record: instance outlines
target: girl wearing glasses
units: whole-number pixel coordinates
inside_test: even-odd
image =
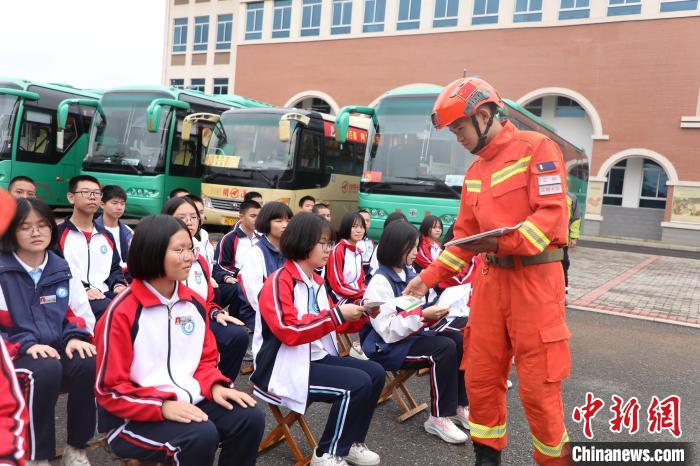
[[[233,382],[216,368],[218,354],[214,337],[207,323],[209,312],[207,304],[197,293],[182,284],[188,277],[194,262],[192,236],[186,225],[170,216],[147,216],[138,224],[129,250],[128,267],[134,279],[129,289],[114,300],[96,328],[97,354],[97,374],[95,386],[100,432],[108,432],[108,442],[113,452],[121,457],[166,464],[212,465],[218,445],[222,445],[218,465],[254,465],[257,457],[257,447],[264,431],[264,415],[250,396],[231,387]]]
[[[338,235],[339,241],[333,248],[328,260],[326,276],[337,303],[341,304],[361,300],[366,288],[362,259],[363,252],[357,244],[364,239],[366,231],[364,219],[359,213],[351,212],[344,215],[341,221]]]
[[[211,321],[210,325],[215,337],[221,357],[219,367],[224,374],[232,380],[238,375],[248,343],[248,333],[243,327],[243,322],[229,315],[214,301],[215,293],[212,284],[210,268],[203,252],[202,245],[195,237],[200,225],[200,217],[193,201],[187,197],[176,197],[168,200],[165,204],[161,213],[167,215],[171,215],[185,224],[192,238],[193,246],[192,250],[183,251],[183,255],[191,255],[191,265],[188,276],[182,283],[193,290],[206,302],[208,315]]]
[[[282,267],[270,275],[263,286],[259,302],[261,319],[255,330],[254,339],[255,369],[251,377],[256,395],[267,402],[284,406],[299,413],[304,413],[308,403],[317,401],[333,404],[325,428],[311,460],[311,465],[379,464],[381,458],[363,444],[384,383],[385,373],[380,365],[371,361],[339,357],[336,340],[336,332],[358,332],[366,322],[366,312],[376,312],[378,308],[370,310],[351,303],[335,306],[324,285],[324,280],[313,270],[325,266],[330,253],[331,224],[326,220],[311,213],[300,213],[293,217],[282,236],[280,247],[286,259]]]
[[[2,240],[2,252],[0,256],[0,333],[6,336],[8,347],[14,359],[15,371],[30,411],[26,450],[31,464],[48,465],[55,454],[55,439],[54,410],[60,392],[68,392],[67,418],[68,422],[68,439],[63,461],[69,465],[89,465],[85,449],[95,430],[95,413],[89,407],[94,404],[94,393],[92,387],[95,375],[95,348],[92,344],[92,333],[95,321],[86,292],[79,279],[72,276],[68,262],[51,251],[57,240],[57,229],[51,209],[41,201],[30,199],[20,199],[14,216]]]

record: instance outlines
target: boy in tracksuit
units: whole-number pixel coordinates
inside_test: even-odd
[[[99,319],[115,296],[126,289],[127,284],[121,268],[121,260],[113,236],[104,228],[96,224],[92,219],[102,199],[102,192],[98,181],[93,177],[86,175],[79,175],[69,181],[68,201],[74,206],[73,214],[59,226],[59,252],[67,260],[74,275],[80,279],[87,292],[95,318]]]
[[[95,220],[95,224],[104,228],[111,233],[114,239],[117,250],[121,259],[120,265],[127,281],[131,281],[127,269],[128,250],[133,234],[133,230],[120,219],[124,215],[127,198],[127,194],[119,185],[108,185],[102,187],[102,200],[101,205],[103,213]]]

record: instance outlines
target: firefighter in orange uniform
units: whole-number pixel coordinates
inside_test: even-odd
[[[563,272],[560,263],[567,240],[568,215],[566,197],[565,165],[559,148],[553,141],[538,133],[518,130],[511,122],[501,123],[495,116],[504,105],[495,88],[481,79],[464,77],[446,86],[436,101],[432,118],[436,129],[448,127],[466,149],[477,155],[477,159],[467,170],[454,229],[455,239],[498,228],[521,224],[517,229],[500,237],[491,237],[478,242],[447,248],[433,264],[408,284],[404,294],[422,295],[439,282],[460,272],[476,253],[486,253],[476,275],[469,322],[465,330],[463,367],[465,371],[470,407],[469,423],[478,465],[500,465],[500,453],[506,446],[506,404],[507,378],[514,355],[519,378],[520,397],[530,425],[535,461],[541,465],[570,464],[560,382],[569,375],[570,359],[568,340],[571,335],[565,323],[565,292]]]

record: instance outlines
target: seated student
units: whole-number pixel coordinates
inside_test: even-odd
[[[257,448],[264,430],[264,414],[249,395],[230,387],[233,383],[216,368],[218,354],[214,338],[207,324],[206,303],[199,295],[181,283],[188,278],[195,256],[191,234],[183,223],[170,216],[161,215],[145,217],[136,228],[128,259],[129,270],[134,279],[129,289],[115,300],[96,327],[97,357],[96,399],[98,406],[98,431],[109,432],[107,439],[112,451],[120,457],[160,463],[190,465],[211,465],[220,444],[219,465],[243,466],[256,464]]]
[[[133,236],[133,230],[120,219],[124,214],[127,199],[127,195],[122,187],[115,185],[107,185],[102,187],[102,198],[101,202],[102,214],[95,220],[95,224],[104,228],[112,234],[121,260],[120,265],[127,281],[130,281],[127,271],[126,262],[128,255],[128,248]]]
[[[183,222],[187,227],[193,242],[196,257],[189,268],[189,275],[182,283],[197,293],[206,305],[206,314],[209,319],[210,328],[214,334],[219,351],[221,355],[219,366],[220,370],[233,381],[239,372],[248,343],[248,333],[243,327],[243,322],[229,315],[214,300],[215,293],[213,288],[209,266],[201,252],[201,247],[195,236],[200,224],[200,218],[195,205],[188,196],[169,199],[165,204],[161,213],[166,215],[170,215]]]
[[[437,217],[432,215],[428,215],[424,217],[419,228],[420,236],[418,250],[415,262],[416,268],[422,270],[428,267],[433,261],[437,259],[442,251],[442,244],[439,242],[443,232],[443,222]]]
[[[86,293],[79,280],[72,277],[68,263],[51,250],[57,239],[57,228],[51,209],[43,202],[33,199],[19,199],[13,220],[2,239],[2,252],[0,256],[0,332],[6,336],[10,351],[14,356],[15,371],[30,411],[27,451],[30,464],[48,465],[55,454],[55,407],[60,391],[68,392],[67,418],[68,422],[68,436],[63,465],[89,465],[84,448],[95,431],[94,395],[92,388],[95,375],[95,348],[91,343],[95,320]]]
[[[373,255],[375,247],[373,240],[368,235],[370,228],[371,217],[368,211],[364,209],[357,210],[363,219],[365,224],[365,237],[357,243],[362,253],[362,263],[365,274],[365,282],[369,282],[370,262]]]
[[[311,213],[315,204],[316,204],[316,200],[313,196],[305,195],[299,200],[298,204],[299,208],[299,212],[307,212]]]
[[[277,202],[270,202],[263,206],[256,220],[256,230],[263,235],[251,249],[239,274],[239,278],[244,301],[241,306],[239,314],[241,318],[251,330],[255,328],[259,319],[258,297],[267,277],[284,264],[284,257],[280,251],[280,243],[282,235],[293,215],[292,211],[287,205]]]
[[[409,267],[416,258],[419,232],[408,222],[393,222],[383,230],[378,249],[380,267],[367,286],[365,300],[384,302],[378,316],[371,319],[371,326],[360,333],[363,351],[370,359],[379,362],[387,370],[406,368],[430,367],[431,414],[424,424],[425,430],[449,443],[464,443],[468,436],[456,427],[453,421],[468,429],[468,405],[463,372],[459,370],[463,349],[463,334],[458,332],[446,332],[439,335],[425,329],[428,325],[444,318],[448,311],[434,306],[405,311],[394,306],[393,298],[400,297],[405,286],[415,274]]]
[[[100,318],[113,298],[126,289],[127,284],[120,266],[121,261],[113,236],[104,228],[95,224],[93,218],[102,197],[102,193],[98,180],[88,175],[78,175],[69,181],[68,201],[74,206],[71,216],[58,226],[59,241],[58,249],[69,264],[73,275],[80,279],[87,292],[91,307],[96,319]]]
[[[333,404],[325,428],[311,461],[311,465],[341,465],[348,464],[375,465],[380,463],[380,457],[365,446],[365,438],[384,383],[385,373],[380,365],[370,361],[339,357],[335,332],[356,332],[366,323],[365,308],[350,303],[334,306],[321,278],[313,270],[325,265],[331,251],[331,224],[314,214],[302,213],[293,217],[282,237],[280,246],[286,260],[282,268],[273,273],[264,284],[259,301],[261,320],[255,330],[254,341],[255,369],[251,377],[256,395],[267,402],[285,406],[294,411],[304,413],[309,402],[319,401]],[[378,308],[369,311],[376,313]]]
[[[196,207],[200,220],[200,226],[195,239],[199,241],[202,248],[201,253],[204,255],[211,270],[213,269],[215,250],[210,240],[208,232],[203,227],[205,219],[204,203],[201,197],[193,194],[188,194],[186,197],[192,201]],[[217,283],[213,283],[213,287],[217,287]]]
[[[29,177],[20,175],[12,178],[8,186],[8,191],[10,195],[16,199],[25,198],[35,199],[37,194],[36,183]]]
[[[255,223],[260,211],[261,207],[257,202],[250,200],[242,202],[239,208],[239,220],[230,232],[223,236],[217,244],[214,255],[213,277],[219,286],[217,290],[217,302],[222,305],[229,302],[229,312],[237,315],[240,306],[239,299],[239,286],[237,276],[249,254],[251,249],[258,240],[259,236],[255,229]]]
[[[261,207],[264,205],[262,194],[256,191],[250,191],[245,194],[243,199],[244,203],[246,201],[254,201],[258,203]]]
[[[404,222],[408,222],[407,218],[401,211],[396,211],[389,214],[385,220],[383,226],[383,230],[385,230],[389,224],[398,221]],[[378,256],[378,252],[379,244],[375,248],[372,256],[370,259],[370,278],[376,273],[379,268]],[[413,270],[412,265],[411,268]]]
[[[342,218],[338,235],[339,241],[332,250],[328,260],[326,278],[335,298],[335,302],[339,304],[361,300],[364,294],[366,286],[364,279],[364,272],[362,266],[362,252],[359,248],[358,244],[365,235],[364,219],[357,213],[351,212],[345,214]]]
[[[323,218],[329,222],[331,222],[331,212],[330,208],[327,204],[323,203],[316,203],[312,209],[312,213],[319,216]]]

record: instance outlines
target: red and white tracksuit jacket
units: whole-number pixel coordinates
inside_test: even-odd
[[[364,273],[362,263],[362,251],[358,246],[350,244],[347,240],[344,239],[336,244],[328,258],[328,262],[326,266],[326,277],[337,302],[340,303],[362,299],[366,286],[364,280]]]
[[[28,415],[25,402],[15,375],[13,364],[4,340],[0,336],[0,393],[3,393],[0,397],[0,465],[25,465],[24,458],[25,453]]]
[[[179,283],[172,298],[164,298],[143,281],[135,279],[129,288],[114,299],[96,327],[97,367],[95,391],[101,430],[102,432],[119,426],[114,417],[122,420],[154,422],[163,421],[161,406],[165,400],[176,400],[196,404],[205,399],[212,399],[211,391],[214,384],[219,383],[229,386],[232,382],[217,369],[218,354],[215,339],[208,325],[205,303],[195,292]]]
[[[193,291],[202,298],[205,302],[208,318],[214,319],[219,311],[221,311],[221,307],[214,301],[215,297],[215,292],[211,282],[211,276],[207,261],[204,255],[200,254],[191,266],[188,278],[182,283]]]
[[[421,235],[416,258],[415,263],[421,270],[427,268],[433,261],[437,259],[442,251],[442,245],[438,242],[431,241],[428,237]]]
[[[313,274],[313,284],[308,277],[303,277],[297,264],[287,260],[282,267],[270,275],[263,286],[259,301],[261,321],[255,328],[253,349],[258,348],[255,354],[255,370],[251,376],[255,395],[270,403],[285,406],[298,413],[305,413],[308,394],[310,364],[314,354],[325,350],[328,354],[337,355],[336,331],[343,333],[356,333],[365,325],[366,317],[354,322],[346,322],[338,306],[334,306],[319,275]],[[317,313],[309,310],[309,304],[314,298],[309,294],[313,292],[319,309]]]

